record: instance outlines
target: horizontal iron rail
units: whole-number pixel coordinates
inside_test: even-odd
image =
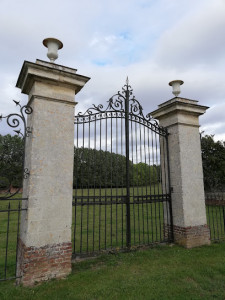
[[[83,253],[77,252],[73,252],[72,255],[72,259],[75,259],[75,261],[83,258],[90,258],[98,256],[102,254],[114,254],[121,253],[134,252],[140,249],[148,249],[153,248],[158,246],[156,245],[161,245],[167,243],[168,241],[169,240],[165,239],[164,240],[152,242],[147,243],[149,244],[132,245],[132,246],[128,248],[129,247],[124,246],[121,248],[116,247],[103,249],[94,251],[82,252]]]
[[[122,198],[126,199],[126,196],[122,195],[102,195],[100,196],[96,195],[88,195],[84,196],[73,196],[73,199],[104,199],[109,198],[107,199],[116,198]],[[159,194],[155,195],[131,195],[130,198],[131,198],[140,199],[138,198],[144,199],[142,198],[149,199],[167,198],[170,198],[170,194]]]
[[[74,124],[78,125],[81,124],[88,124],[88,123],[106,119],[124,119],[125,117],[125,112],[121,113],[122,112],[108,111],[106,112],[99,112],[95,114],[89,115],[76,115]],[[142,125],[150,129],[154,132],[160,135],[164,136],[168,135],[166,128],[161,127],[157,124],[154,124],[149,121],[145,120],[144,118],[130,113],[129,116],[129,121],[132,121]]]
[[[13,212],[17,211],[15,212],[27,210],[27,208],[23,208],[13,209],[9,208],[11,209],[7,209],[1,210],[0,208],[0,213],[3,212],[12,212],[15,211]]]
[[[124,196],[82,196],[78,197],[74,197],[75,201],[72,202],[73,206],[78,206],[97,205],[101,205],[122,204],[126,204],[126,197]],[[130,204],[136,204],[153,203],[157,203],[161,202],[170,201],[170,195],[164,194],[162,195],[152,196],[148,195],[144,196],[133,196],[131,197],[138,200],[136,200],[130,201]],[[101,199],[99,200],[101,201],[96,201],[96,199]],[[121,199],[120,201],[113,199]],[[83,201],[86,200],[88,201]]]
[[[28,198],[8,198],[2,197],[4,198],[0,198],[0,202],[3,201],[13,201],[18,200],[16,201],[21,200],[28,200]]]
[[[1,279],[0,278],[0,282],[5,281],[16,279],[23,277],[21,276],[15,276],[13,277],[8,277]]]

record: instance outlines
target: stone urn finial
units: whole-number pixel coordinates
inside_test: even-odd
[[[168,83],[170,84],[168,85],[172,86],[173,90],[172,93],[176,96],[174,97],[178,97],[178,95],[179,95],[181,91],[180,90],[180,84],[181,86],[184,82],[181,80],[174,80]]]
[[[43,45],[48,48],[48,51],[47,56],[53,64],[58,57],[58,50],[62,48],[63,47],[63,43],[59,40],[54,38],[47,38],[43,40]]]

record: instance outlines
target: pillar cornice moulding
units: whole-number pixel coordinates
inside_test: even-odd
[[[151,112],[151,115],[156,119],[161,119],[167,117],[167,115],[170,115],[179,113],[187,115],[189,114],[193,116],[194,115],[198,117],[199,116],[205,113],[205,111],[210,107],[206,106],[203,106],[198,104],[197,105],[198,101],[184,98],[176,97],[175,97],[159,105],[158,104],[158,109]]]
[[[20,72],[17,83],[16,82],[16,87],[20,88],[22,93],[29,94],[35,82],[44,82],[50,84],[74,89],[74,93],[77,94],[89,80],[90,78],[82,75],[76,74],[77,69],[70,68],[52,63],[47,62],[39,60],[36,60],[36,63],[25,61]]]

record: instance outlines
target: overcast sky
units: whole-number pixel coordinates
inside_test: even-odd
[[[36,58],[49,61],[46,56],[47,50],[42,44],[42,40],[47,37],[54,37],[60,39],[64,45],[63,49],[59,51],[59,57],[56,63],[78,69],[78,73],[92,78],[75,98],[79,103],[76,107],[77,111],[84,111],[93,104],[103,104],[124,85],[127,75],[133,88],[135,96],[141,103],[146,114],[157,109],[157,105],[173,97],[168,82],[175,79],[180,79],[185,82],[181,87],[181,97],[198,100],[200,105],[205,105],[210,107],[205,115],[200,118],[201,130],[208,134],[215,134],[216,139],[225,140],[225,0],[65,0],[0,0],[0,113],[4,115],[16,110],[11,99],[26,101],[27,96],[21,94],[15,85],[24,60],[35,62]]]

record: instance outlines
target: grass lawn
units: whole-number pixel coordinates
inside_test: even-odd
[[[210,229],[210,232],[211,240],[225,240],[225,206],[221,205],[222,206],[216,205],[207,205],[206,208],[207,219],[207,223]]]
[[[73,252],[77,255],[88,253],[95,251],[107,249],[117,249],[126,246],[126,208],[124,204],[110,205],[73,206],[72,242],[73,248]],[[145,245],[157,242],[162,242],[166,240],[163,229],[163,224],[164,214],[163,203],[143,203],[138,204],[131,204],[131,246]],[[7,278],[15,276],[16,264],[16,248],[17,232],[18,212],[13,211],[9,212],[0,212],[0,279]],[[225,208],[222,206],[212,206],[207,206],[207,218],[212,240],[225,240]],[[114,195],[118,193],[122,194],[121,190],[112,189],[102,189],[101,194]],[[7,209],[9,200],[0,202],[0,209]],[[144,192],[154,195],[158,187],[152,187],[152,191],[149,187]],[[143,195],[141,186],[135,193],[131,188],[131,195],[138,194]],[[18,201],[11,201],[11,209],[16,209],[18,206]],[[100,191],[94,191],[92,188],[89,192],[92,196],[100,194]],[[82,191],[77,189],[77,195],[82,195]],[[8,245],[7,258],[6,255],[6,245]],[[83,190],[83,194],[87,194],[87,190]],[[6,234],[9,225],[9,235]],[[8,216],[11,218],[8,224]],[[133,201],[132,195],[130,200]]]
[[[15,286],[13,281],[3,282],[0,283],[0,300],[9,299],[76,299],[225,299],[225,243],[220,243],[188,250],[177,246],[159,246],[152,249],[114,255],[107,255],[73,264],[73,269],[72,274],[63,280],[55,280],[30,288],[26,288],[19,286]]]

